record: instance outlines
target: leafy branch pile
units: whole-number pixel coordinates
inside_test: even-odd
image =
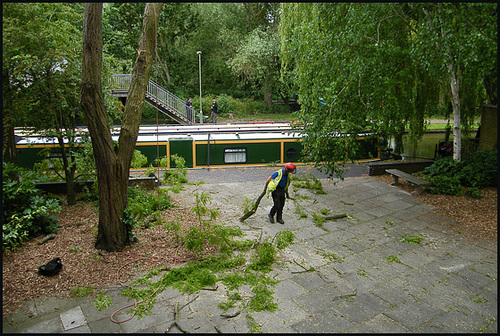
[[[213,287],[219,282],[225,285],[228,291],[227,301],[219,303],[219,307],[223,310],[238,306],[249,311],[277,310],[277,305],[274,301],[272,287],[277,281],[267,276],[276,260],[276,256],[278,252],[293,243],[295,236],[291,231],[281,231],[272,239],[267,239],[262,242],[240,239],[235,238],[243,236],[242,229],[215,224],[219,215],[218,211],[209,209],[210,197],[206,192],[196,196],[196,204],[192,210],[198,220],[198,226],[192,226],[187,233],[180,232],[180,226],[173,223],[167,223],[163,224],[166,230],[175,234],[178,242],[188,250],[200,253],[200,260],[190,262],[183,266],[170,269],[166,267],[160,267],[152,270],[143,276],[131,282],[129,287],[122,291],[122,295],[132,298],[140,302],[130,312],[134,313],[141,318],[144,314],[148,315],[156,300],[156,295],[169,286],[184,292],[195,293],[207,287]],[[104,308],[111,304],[109,296],[100,295],[94,305],[100,309]],[[216,247],[216,253],[202,257],[201,252],[208,246]],[[245,284],[251,287],[250,298],[238,289]],[[76,288],[73,295],[80,294]]]

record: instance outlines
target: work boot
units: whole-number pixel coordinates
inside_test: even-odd
[[[284,223],[283,219],[279,218],[278,220],[277,218],[277,222],[281,224],[285,224]]]
[[[270,223],[274,223],[274,219],[272,215],[270,214],[268,214],[269,220]]]

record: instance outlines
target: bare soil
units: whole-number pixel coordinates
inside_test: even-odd
[[[191,225],[198,225],[198,220],[191,211],[191,207],[179,204],[161,214],[164,225],[159,225],[148,228],[141,228],[138,232],[139,241],[120,252],[105,252],[94,247],[98,222],[98,209],[91,203],[80,203],[68,207],[64,196],[58,222],[60,228],[57,232],[55,239],[49,240],[43,244],[38,244],[43,236],[33,238],[18,249],[4,253],[3,258],[3,316],[19,309],[22,303],[36,298],[56,295],[62,297],[70,297],[71,290],[77,287],[91,287],[95,289],[103,289],[120,285],[132,279],[134,276],[160,266],[171,266],[179,263],[197,259],[212,251],[213,247],[206,247],[205,252],[196,254],[185,249],[172,231],[166,230],[165,225],[178,221],[181,232],[186,232]],[[38,267],[57,257],[61,258],[64,270],[52,277],[46,277],[37,274]]]
[[[3,315],[9,314],[21,307],[22,303],[36,298],[57,295],[63,297],[69,297],[72,290],[77,287],[89,287],[101,289],[117,286],[150,269],[160,266],[170,266],[179,263],[200,258],[205,254],[213,252],[213,247],[206,247],[204,253],[198,255],[186,250],[176,238],[174,233],[170,232],[162,225],[140,229],[138,233],[139,242],[127,247],[123,251],[107,253],[94,248],[98,222],[97,208],[91,203],[80,203],[68,207],[63,196],[62,211],[58,221],[60,228],[55,238],[43,244],[38,244],[42,236],[33,238],[18,249],[4,253],[3,258]],[[483,191],[484,198],[476,199],[465,196],[454,196],[434,195],[426,193],[416,196],[420,201],[437,207],[436,211],[460,223],[450,228],[471,240],[486,240],[493,245],[497,242],[497,189],[489,188]],[[163,223],[179,222],[182,232],[198,222],[191,210],[191,205],[178,199],[174,203],[178,206],[162,212]],[[45,277],[37,274],[38,267],[56,257],[61,257],[64,270],[54,277]],[[390,184],[393,179],[388,175],[372,177]],[[400,188],[409,192],[414,191],[412,186],[403,181]]]

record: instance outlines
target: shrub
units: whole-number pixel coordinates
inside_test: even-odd
[[[472,158],[463,161],[463,167],[459,175],[463,185],[480,188],[485,187],[497,187],[497,181],[498,168],[497,163],[497,150],[491,150],[487,151],[477,151]]]
[[[137,186],[135,187],[128,187],[128,204],[127,209],[129,210],[131,218],[138,220],[145,218],[156,211],[160,210],[166,210],[172,206],[170,197],[167,190],[163,189],[159,189],[154,192],[149,192],[149,193]]]
[[[430,192],[435,194],[456,195],[460,195],[462,192],[462,187],[459,178],[455,176],[451,177],[444,175],[436,175],[431,181],[431,185]]]
[[[468,196],[474,198],[482,198],[482,190],[477,187],[469,187],[471,188],[467,188],[466,192],[464,193]]]
[[[457,175],[461,171],[462,167],[462,163],[454,161],[451,157],[446,157],[435,162],[430,166],[425,168],[425,173],[427,173],[429,177],[433,177],[441,175],[445,175],[450,176]]]
[[[497,150],[491,150],[487,151],[477,151],[472,158],[459,162],[454,161],[452,158],[445,158],[437,161],[432,165],[426,168],[425,171],[430,179],[433,188],[431,192],[436,193],[441,193],[453,195],[457,195],[461,193],[459,186],[469,187],[467,194],[472,197],[481,198],[481,193],[480,188],[487,187],[495,187],[497,184],[498,169],[497,164]]]
[[[163,179],[164,183],[168,184],[172,186],[174,192],[178,191],[183,189],[182,183],[188,183],[187,174],[188,169],[185,166],[185,162],[186,162],[184,158],[175,154],[169,158],[175,163],[175,168],[166,170]],[[166,158],[163,158],[160,163],[161,166],[166,166]]]
[[[139,150],[134,150],[131,162],[131,167],[134,168],[140,168],[146,165],[148,160],[146,156],[142,154]]]
[[[3,250],[7,249],[14,248],[19,246],[32,236],[41,232],[48,233],[55,232],[58,228],[57,219],[53,214],[61,211],[59,199],[45,195],[35,186],[35,174],[12,164],[3,162],[3,192],[2,196],[3,208]]]

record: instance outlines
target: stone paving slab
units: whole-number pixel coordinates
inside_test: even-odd
[[[106,291],[114,303],[106,309],[97,311],[91,298],[64,299],[59,297],[37,299],[24,305],[23,309],[3,319],[3,333],[165,333],[180,333],[184,331],[196,333],[244,333],[260,331],[266,333],[433,333],[497,332],[497,285],[497,247],[481,242],[468,242],[442,225],[453,225],[454,221],[433,212],[433,207],[421,203],[408,193],[368,177],[347,178],[335,184],[328,180],[322,180],[326,195],[315,195],[307,191],[297,191],[312,198],[301,205],[307,209],[308,217],[301,219],[294,213],[296,204],[291,201],[287,202],[284,215],[286,225],[270,224],[266,218],[273,201],[264,197],[257,213],[242,223],[238,221],[241,209],[237,206],[246,196],[233,191],[241,187],[239,183],[225,184],[221,173],[221,181],[186,187],[184,194],[175,197],[192,197],[195,192],[208,191],[230,225],[238,225],[250,239],[271,239],[282,230],[291,230],[296,236],[294,243],[278,254],[277,263],[268,276],[279,281],[273,288],[278,309],[274,311],[250,312],[243,308],[234,316],[224,317],[218,303],[226,301],[228,291],[222,283],[214,290],[188,294],[169,288],[158,294],[150,315],[131,317],[127,309],[114,316],[122,323],[114,323],[110,318],[114,312],[134,301],[121,296],[121,289],[110,289]],[[346,219],[326,221],[321,228],[314,224],[312,214],[326,208],[331,213],[347,213]],[[245,181],[245,190],[248,195],[259,195],[267,170],[259,182]],[[400,239],[410,236],[422,237],[421,244],[409,244]],[[247,299],[253,295],[250,286],[241,286],[238,291]],[[169,328],[175,320],[174,308],[177,303],[180,308],[177,316],[179,327]]]

